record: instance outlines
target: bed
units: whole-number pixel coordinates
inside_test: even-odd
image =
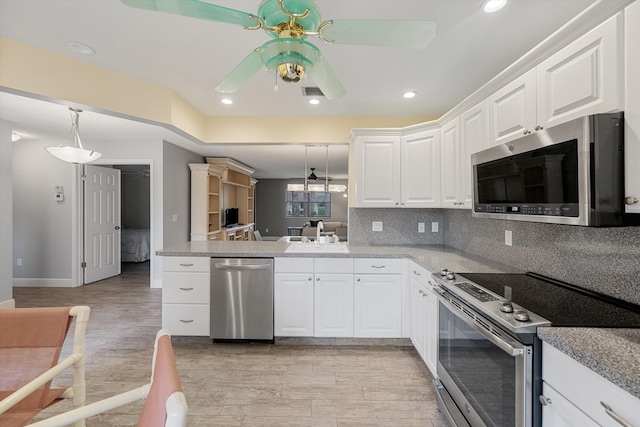
[[[121,262],[143,262],[150,259],[150,229],[127,228],[122,230],[121,237]]]

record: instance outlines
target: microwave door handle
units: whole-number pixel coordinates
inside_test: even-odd
[[[457,315],[458,318],[462,320],[475,331],[482,335],[482,336],[502,350],[506,353],[514,357],[520,356],[524,354],[524,349],[520,346],[515,346],[501,338],[493,334],[476,323],[472,320],[468,318],[466,314],[460,312],[460,310],[444,298],[439,295],[439,300],[450,310]],[[518,344],[515,340],[513,342]]]

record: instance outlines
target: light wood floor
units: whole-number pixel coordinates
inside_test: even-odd
[[[208,338],[172,337],[182,383],[189,407],[188,426],[416,426],[446,426],[436,406],[430,375],[413,347],[394,346],[229,344],[213,344]],[[17,307],[87,305],[92,309],[87,334],[87,401],[92,402],[139,386],[149,381],[154,334],[161,328],[161,290],[148,288],[148,263],[123,264],[123,274],[114,278],[77,288],[13,288]],[[141,404],[133,404],[88,420],[87,426],[128,426],[136,424]],[[68,402],[60,402],[38,417],[42,418],[70,407]],[[67,386],[71,374],[56,381]]]

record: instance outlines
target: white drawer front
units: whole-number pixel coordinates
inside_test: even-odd
[[[600,425],[604,426],[619,427],[618,423],[610,416],[606,412],[601,402],[608,404],[616,414],[623,418],[628,423],[633,426],[640,426],[640,400],[630,394],[547,343],[543,343],[543,380],[551,386]]]
[[[357,258],[354,260],[355,264],[355,272],[359,274],[402,274],[402,259],[371,258]]]
[[[314,259],[312,258],[274,258],[274,272],[279,273],[313,273]]]
[[[409,262],[410,273],[410,277],[418,282],[423,285],[427,286],[430,278],[431,274],[427,269],[421,266],[414,262]]]
[[[348,273],[346,274],[353,273],[354,269],[354,264],[352,258],[315,258],[314,273]]]
[[[163,257],[163,267],[164,271],[174,271],[185,272],[189,271],[198,272],[210,272],[210,257]]]
[[[172,335],[181,336],[210,336],[210,306],[202,304],[163,304],[162,309],[162,327],[168,329]]]
[[[163,275],[163,288],[162,293],[163,303],[209,304],[210,298],[210,275],[207,273],[199,273],[187,274],[179,272],[165,272]]]

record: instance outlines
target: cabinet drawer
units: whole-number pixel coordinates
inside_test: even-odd
[[[210,324],[210,306],[206,304],[162,304],[162,327],[168,329],[172,335],[181,336],[209,336]]]
[[[419,283],[426,286],[430,286],[429,281],[431,277],[431,273],[425,268],[414,262],[410,262],[410,277],[415,280]]]
[[[355,273],[362,274],[402,274],[402,259],[369,258],[354,259]]]
[[[279,273],[313,273],[314,258],[299,258],[274,258],[274,272]]]
[[[336,274],[341,273],[353,273],[354,269],[353,258],[315,258],[314,263],[314,273],[334,273]]]
[[[620,426],[617,422],[605,412],[601,402],[608,404],[615,413],[631,425],[640,425],[640,400],[630,394],[565,354],[548,344],[543,343],[543,380],[566,398],[573,404],[602,426]]]
[[[163,257],[163,270],[167,271],[188,272],[186,271],[200,272],[204,272],[208,273],[210,270],[210,257]]]
[[[199,273],[187,274],[179,272],[165,272],[163,275],[163,286],[162,293],[163,303],[181,303],[204,304],[209,304],[210,286],[209,273]]]

